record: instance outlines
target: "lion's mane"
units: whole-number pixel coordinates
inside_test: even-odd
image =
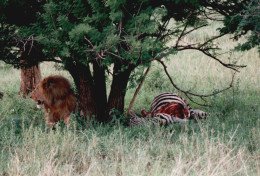
[[[45,116],[44,114],[47,124],[50,126],[54,123],[62,119],[63,119],[65,123],[68,123],[70,119],[70,114],[74,111],[76,103],[76,98],[74,93],[68,80],[65,78],[61,76],[53,75],[54,76],[49,76],[43,79],[36,87],[32,92],[31,95],[32,100],[33,100],[38,103],[37,104],[37,108],[44,104]]]

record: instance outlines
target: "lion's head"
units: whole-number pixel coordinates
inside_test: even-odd
[[[47,107],[58,107],[71,103],[70,97],[73,97],[73,105],[75,102],[75,96],[71,88],[69,81],[65,78],[61,76],[56,75],[52,75],[43,79],[36,87],[32,92],[30,97],[33,101],[37,102],[37,107],[40,108],[43,104]]]
[[[42,89],[41,88],[39,83],[34,90],[32,92],[30,96],[31,99],[37,103],[37,108],[41,108],[41,107],[44,103],[45,99],[43,95]]]

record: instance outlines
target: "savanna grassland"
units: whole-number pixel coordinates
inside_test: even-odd
[[[197,122],[191,121],[184,124],[174,124],[164,127],[149,125],[130,128],[126,125],[128,121],[123,114],[119,120],[115,120],[107,124],[101,124],[95,121],[86,123],[76,115],[72,115],[72,120],[69,128],[62,123],[58,123],[55,130],[48,129],[43,118],[43,109],[37,110],[35,103],[28,98],[24,99],[18,94],[20,85],[20,71],[0,61],[0,91],[6,93],[0,103],[0,175],[33,175],[157,175],[203,175],[207,176],[236,175],[260,175],[260,64],[260,60],[256,48],[246,52],[231,52],[223,55],[222,60],[248,65],[236,75],[233,87],[227,91],[207,99],[211,107],[201,107],[189,101],[191,106],[209,112],[210,116]],[[203,94],[214,92],[229,86],[232,76],[232,71],[222,66],[218,63],[196,51],[185,51],[171,56],[166,59],[168,70],[176,84],[183,89]],[[161,65],[154,63],[134,104],[133,109],[138,115],[141,109],[149,109],[150,103],[157,94],[165,91],[179,93],[174,89],[163,71]],[[63,71],[51,63],[41,63],[42,77],[52,74],[65,75],[72,83],[72,79],[67,72]],[[214,34],[215,30],[210,28],[189,36],[186,40],[196,41]],[[232,48],[238,43],[230,40],[227,36],[218,40],[216,44],[223,49],[223,53]],[[126,110],[137,86],[132,83],[127,93],[125,106]]]

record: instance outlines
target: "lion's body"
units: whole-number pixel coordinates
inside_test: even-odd
[[[65,123],[68,123],[70,119],[70,114],[74,111],[76,104],[76,99],[75,95],[72,90],[69,81],[65,78],[61,76],[49,76],[45,78],[36,86],[36,87],[34,91],[32,92],[31,97],[36,103],[37,101],[37,107],[40,108],[42,104],[43,105],[44,105],[45,114],[44,116],[48,125],[50,126],[54,123],[59,121],[63,119]]]

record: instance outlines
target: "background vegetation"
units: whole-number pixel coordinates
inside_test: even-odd
[[[236,77],[234,87],[230,90],[209,99],[211,107],[206,108],[190,103],[193,108],[200,108],[210,113],[209,118],[197,122],[191,121],[185,124],[174,124],[164,127],[150,126],[150,125],[131,128],[126,126],[127,119],[124,115],[119,119],[106,124],[96,122],[86,123],[80,119],[77,115],[73,115],[71,124],[69,128],[62,123],[57,124],[53,130],[48,129],[43,118],[43,110],[36,109],[36,105],[29,98],[25,99],[18,95],[20,84],[20,70],[14,69],[0,61],[0,91],[5,93],[4,97],[0,102],[0,175],[142,175],[234,175],[260,175],[260,97],[260,69],[260,61],[256,48],[245,52],[233,52],[223,55],[224,59],[236,58],[236,63],[248,65]],[[195,51],[186,52],[168,56],[172,58],[167,62],[169,72],[177,84],[185,90],[193,90],[199,93],[208,93],[228,86],[231,79],[231,71]],[[150,103],[157,94],[164,91],[176,92],[169,82],[160,65],[154,64],[137,98],[133,108],[139,114],[141,109],[149,109]],[[42,63],[41,68],[43,77],[52,74],[60,74],[72,80],[68,73],[57,69],[59,67],[48,63]],[[218,44],[224,51],[233,48],[238,42],[232,42],[227,36],[218,40]],[[196,40],[200,37],[205,37],[216,30],[206,29],[189,37],[184,40]],[[133,95],[135,88],[134,84],[130,86],[126,96],[126,108]]]

